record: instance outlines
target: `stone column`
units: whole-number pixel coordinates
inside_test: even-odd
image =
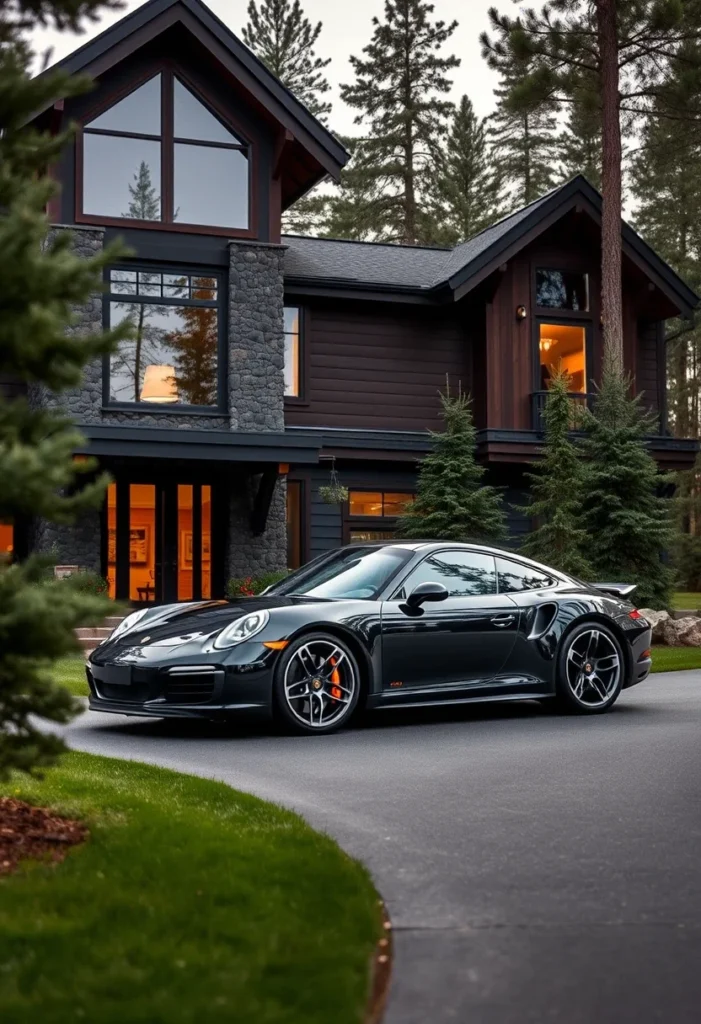
[[[282,246],[260,243],[230,242],[228,339],[229,373],[228,399],[231,430],[245,432],[284,431],[284,353],[283,310],[284,298],[283,265],[284,250]]]

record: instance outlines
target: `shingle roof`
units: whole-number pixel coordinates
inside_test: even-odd
[[[602,197],[581,174],[572,179],[452,249],[429,248],[292,236],[281,239],[288,248],[285,264],[285,278],[330,286],[365,287],[369,290],[398,290],[428,292],[448,287],[455,289],[469,287],[470,280],[481,280],[477,275],[520,241],[531,228],[536,228],[548,216],[570,208],[579,201],[591,210],[601,212]],[[638,261],[642,260],[650,275],[672,298],[686,316],[700,303],[698,297],[629,225],[623,222],[622,229],[624,249]]]
[[[487,250],[560,190],[556,190],[508,216],[452,249],[350,241],[299,236],[284,236],[282,241],[288,248],[285,265],[286,277],[298,279],[360,283],[374,286],[381,285],[411,289],[432,289],[448,282],[450,278]]]

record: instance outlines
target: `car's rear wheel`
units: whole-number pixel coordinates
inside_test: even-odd
[[[625,660],[619,640],[609,628],[597,622],[586,622],[574,628],[566,637],[558,656],[557,691],[557,703],[563,710],[580,714],[593,714],[605,712],[614,704],[621,691],[625,667]]]
[[[357,705],[360,694],[360,674],[357,662],[351,650],[344,642],[329,634],[315,633],[305,635],[292,642],[279,661],[275,674],[274,689],[276,710],[284,723],[298,732],[319,734],[332,732],[344,726],[350,719]]]

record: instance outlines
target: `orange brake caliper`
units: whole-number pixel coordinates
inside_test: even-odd
[[[337,699],[341,699],[342,695],[342,691],[339,686],[340,682],[340,674],[338,669],[335,666],[330,678],[331,683],[333,684],[330,691],[333,698]],[[330,663],[334,666],[336,665],[336,661],[332,658]]]

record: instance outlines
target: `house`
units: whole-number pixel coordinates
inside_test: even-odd
[[[526,500],[525,470],[538,454],[544,398],[552,368],[562,359],[574,380],[573,402],[585,402],[601,372],[602,332],[599,303],[601,196],[578,176],[452,250],[281,236],[281,214],[317,182],[339,174],[349,155],[337,141],[199,0],[151,0],[61,62],[66,69],[91,73],[97,86],[89,95],[56,101],[37,115],[37,123],[56,131],[75,120],[80,130],[55,170],[63,189],[50,215],[58,231],[70,226],[77,251],[88,255],[120,236],[133,254],[107,271],[104,292],[77,313],[76,331],[130,319],[135,336],[110,357],[89,367],[82,387],[62,396],[38,395],[35,400],[66,406],[87,438],[78,456],[92,453],[113,477],[104,508],[70,528],[35,522],[32,544],[57,551],[60,562],[90,567],[108,576],[112,595],[141,603],[222,596],[228,579],[296,565],[338,544],[390,536],[397,515],[416,487],[417,463],[430,447],[429,430],[440,426],[438,392],[448,380],[473,394],[480,457],[514,506]],[[665,428],[664,320],[690,314],[698,298],[633,230],[623,226],[625,363],[660,427],[649,446],[663,468],[688,468],[695,457],[695,441],[671,438]],[[318,486],[328,482],[332,459],[350,498],[343,506],[322,503]],[[516,537],[528,525],[514,509],[510,525]],[[0,542],[13,544],[7,526]]]

